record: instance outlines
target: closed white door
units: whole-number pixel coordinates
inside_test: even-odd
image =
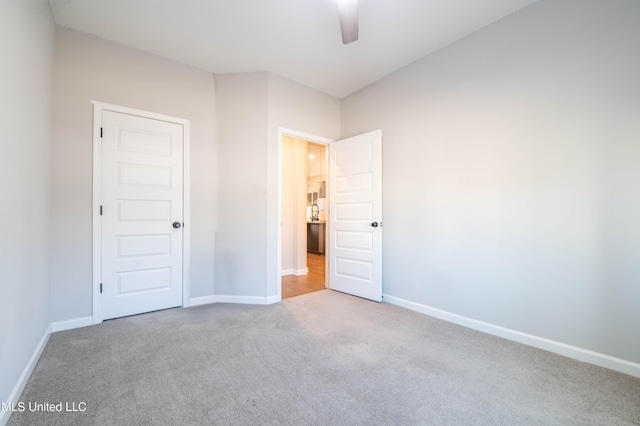
[[[381,205],[382,196],[381,173],[381,130],[334,142],[329,145],[330,165],[329,255],[329,285],[331,289],[378,301],[382,300],[382,226]]]
[[[101,288],[102,319],[108,319],[173,307],[182,306],[183,202],[183,125],[111,111],[104,111],[102,117],[101,165],[102,173],[102,199],[101,231],[102,258]]]

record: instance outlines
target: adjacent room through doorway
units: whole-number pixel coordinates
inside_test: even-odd
[[[326,250],[327,232],[326,225],[327,193],[326,189],[327,173],[327,161],[326,146],[283,135],[281,140],[282,156],[282,234],[281,293],[282,299],[321,290],[326,288]]]
[[[308,272],[303,275],[283,275],[281,283],[282,287],[282,299],[284,299],[325,289],[326,287],[325,264],[325,256],[323,255],[307,252],[307,258]]]

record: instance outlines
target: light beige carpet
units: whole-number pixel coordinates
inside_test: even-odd
[[[164,311],[106,322],[100,325],[53,334],[22,396],[21,401],[86,403],[86,412],[46,413],[28,411],[12,414],[9,425],[214,425],[412,425],[640,425],[640,379],[494,337],[387,304],[380,304],[325,290],[266,306],[220,304]]]

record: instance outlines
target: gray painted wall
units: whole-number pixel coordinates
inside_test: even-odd
[[[281,281],[277,261],[278,248],[277,243],[278,222],[277,217],[278,201],[278,128],[282,127],[313,135],[335,140],[340,139],[340,100],[309,88],[277,75],[269,73],[269,89],[267,169],[267,179],[268,185],[265,202],[267,206],[267,215],[266,219],[267,233],[266,247],[267,259],[267,292],[269,296],[277,294],[277,289]]]
[[[47,329],[50,321],[48,248],[49,222],[49,150],[51,118],[51,77],[54,25],[46,0],[11,0],[0,2],[0,125],[2,131],[0,163],[0,192],[3,198],[0,204],[0,221],[3,225],[0,242],[0,401],[6,401],[28,361]]]
[[[388,294],[464,316],[640,363],[640,225],[640,86],[637,79],[640,74],[640,1],[561,0],[540,2],[399,71],[342,101],[342,137],[381,128],[383,132],[384,249],[383,290]]]
[[[216,100],[218,127],[218,150],[219,154],[217,166],[219,179],[218,209],[216,229],[215,294],[245,296],[266,297],[265,275],[266,267],[265,235],[266,211],[266,139],[268,108],[268,73],[216,74]]]
[[[219,183],[218,218],[216,228],[216,270],[215,293],[219,295],[231,295],[264,297],[275,296],[280,282],[279,268],[277,262],[278,155],[278,126],[328,138],[338,138],[340,130],[340,103],[337,99],[273,74],[272,73],[241,73],[216,75],[216,105],[218,113]]]
[[[215,86],[213,76],[209,73],[71,30],[56,28],[55,44],[53,107],[51,248],[52,322],[92,315],[91,267],[92,155],[92,100],[100,101],[188,119],[191,126],[191,221],[190,225],[191,239],[191,298],[213,294],[214,229],[216,192],[215,99]]]

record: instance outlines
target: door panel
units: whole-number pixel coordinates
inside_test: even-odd
[[[101,148],[102,164],[102,282],[103,286],[102,301],[103,319],[107,319],[178,306],[182,306],[182,227],[177,229],[172,227],[173,222],[182,222],[183,202],[183,127],[178,124],[105,110],[102,117],[103,135]]]
[[[381,130],[372,132],[332,143],[329,147],[330,159],[330,206],[329,218],[330,222],[329,243],[329,284],[332,289],[377,301],[382,301],[381,265],[382,231],[381,226],[373,227],[372,223],[382,221],[381,210],[382,189],[381,182]]]

